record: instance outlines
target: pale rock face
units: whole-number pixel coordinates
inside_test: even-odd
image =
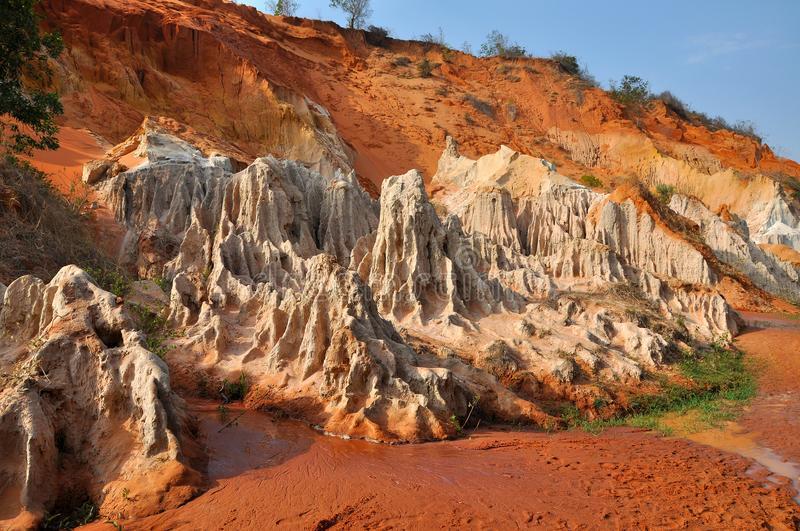
[[[126,260],[151,277],[162,276],[172,281],[168,313],[173,324],[183,328],[168,359],[175,370],[190,375],[200,370],[220,379],[248,374],[254,387],[250,404],[281,404],[331,433],[385,440],[415,440],[444,437],[453,430],[449,417],[463,414],[473,397],[481,396],[481,409],[499,418],[549,424],[555,421],[535,405],[542,391],[589,406],[598,390],[576,382],[579,367],[593,381],[636,382],[645,366],[658,369],[670,344],[646,325],[655,319],[665,331],[677,329],[668,321],[682,317],[690,334],[705,338],[735,331],[736,324],[724,299],[714,291],[715,273],[695,248],[672,232],[633,199],[612,200],[562,177],[544,160],[521,155],[507,148],[475,162],[459,155],[453,140],[440,161],[435,202],[451,212],[443,220],[429,199],[420,172],[413,171],[384,180],[379,206],[359,185],[353,174],[326,177],[294,163],[264,157],[235,175],[221,165],[200,160],[186,146],[169,147],[167,138],[158,137],[156,153],[134,169],[104,179],[97,186],[128,228]],[[631,283],[640,287],[632,302],[609,293]],[[647,318],[630,316],[630,305]],[[20,327],[34,327],[19,315]]]
[[[457,217],[449,217],[443,225],[428,199],[420,172],[412,171],[404,175],[392,177],[384,181],[381,196],[381,216],[370,258],[371,266],[368,281],[381,312],[396,322],[412,321],[424,325],[432,320],[445,318],[451,320],[454,313],[472,319],[501,310],[519,311],[527,298],[546,296],[551,292],[551,284],[537,260],[522,256],[512,248],[503,247],[481,233],[466,235]]]
[[[774,294],[795,301],[800,301],[800,272],[796,266],[778,259],[770,253],[763,250],[733,221],[726,223],[697,200],[680,194],[674,194],[669,206],[674,211],[698,224],[706,242],[720,260],[742,272],[761,288]]]
[[[303,415],[331,432],[372,438],[413,440],[444,437],[453,429],[450,416],[463,413],[472,395],[489,386],[487,404],[502,418],[548,423],[552,420],[531,403],[518,398],[483,376],[465,383],[435,360],[420,366],[416,354],[380,316],[366,286],[357,275],[345,269],[359,241],[378,232],[377,205],[358,184],[353,174],[329,179],[296,164],[270,158],[260,159],[235,175],[189,157],[177,162],[174,156],[168,161],[157,158],[119,175],[114,186],[102,185],[129,228],[129,241],[141,242],[142,231],[168,236],[174,244],[173,252],[159,260],[148,260],[172,280],[170,315],[173,323],[189,327],[185,339],[179,339],[171,358],[182,367],[202,367],[225,377],[245,370],[257,384],[289,402],[302,397],[320,405],[319,411],[303,411]],[[441,253],[448,234],[428,203],[418,203],[439,238]],[[131,245],[126,253],[132,263],[139,263],[151,247]],[[522,274],[519,283],[534,283]]]
[[[717,211],[724,205],[746,222],[753,241],[760,243],[778,243],[800,250],[800,215],[787,199],[781,185],[771,178],[759,174],[744,180],[733,169],[723,169],[720,161],[702,148],[676,143],[668,147],[674,152],[666,154],[648,139],[644,140],[624,135],[608,134],[591,135],[584,132],[552,128],[548,133],[549,139],[569,152],[572,159],[586,166],[612,167],[619,172],[619,164],[623,164],[626,172],[637,176],[644,183],[653,187],[659,184],[674,186],[679,193],[700,199],[711,211]]]
[[[3,382],[0,398],[0,444],[4,456],[17,456],[3,461],[0,472],[5,479],[0,497],[16,491],[22,512],[17,519],[38,518],[69,489],[83,490],[96,500],[107,515],[116,510],[128,515],[144,515],[181,504],[198,492],[199,476],[188,466],[182,450],[185,422],[182,400],[170,391],[168,370],[164,362],[143,347],[142,337],[134,328],[115,296],[97,287],[87,273],[74,266],[66,266],[47,284],[31,277],[21,277],[10,285],[0,315],[0,366]],[[122,489],[130,491],[130,501],[122,501]]]
[[[556,174],[541,172],[535,164],[520,165],[525,156],[508,155],[507,148],[474,162],[458,154],[456,143],[450,140],[439,164],[440,172],[433,180],[446,191],[436,197],[443,205],[452,205],[455,197],[467,203],[458,207],[459,214],[500,246],[517,238],[522,253],[538,257],[546,272],[560,289],[600,289],[613,283],[632,282],[649,287],[644,292],[669,318],[682,314],[693,322],[697,331],[706,337],[735,333],[735,319],[728,315],[731,311],[721,296],[707,289],[697,289],[692,286],[714,286],[718,280],[717,275],[698,249],[653,217],[655,213],[636,192],[614,196],[599,194]],[[491,182],[496,188],[498,182],[504,183],[503,191],[515,190],[507,204],[514,212],[516,228],[497,230],[505,226],[504,217],[495,217],[496,227],[485,221],[474,222],[464,214],[485,210],[482,187]],[[516,174],[520,166],[534,170],[536,186],[524,187],[516,183],[524,178],[525,173]],[[663,282],[659,280],[675,279],[681,282]]]
[[[626,264],[661,276],[676,278],[690,283],[708,285],[716,283],[716,276],[700,252],[687,242],[658,226],[655,220],[646,212],[640,212],[632,200],[628,199],[620,204],[612,201],[603,201],[596,205],[588,218],[587,230],[589,238],[604,244]]]
[[[456,291],[455,266],[446,254],[445,249],[447,234],[432,206],[427,200],[422,175],[416,171],[386,179],[382,185],[381,204],[381,215],[375,243],[371,253],[371,268],[368,281],[381,312],[399,322],[409,317],[425,321],[441,314],[449,315],[461,309],[462,304]]]

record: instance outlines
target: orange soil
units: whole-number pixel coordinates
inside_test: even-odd
[[[83,167],[86,162],[95,159],[102,158],[105,152],[111,146],[101,140],[85,129],[76,129],[69,127],[62,127],[58,134],[60,149],[53,151],[35,151],[32,156],[28,158],[32,165],[49,176],[49,179],[58,190],[64,194],[74,193],[74,188],[80,185]]]
[[[800,508],[791,499],[793,492],[786,482],[775,484],[748,474],[749,460],[686,441],[665,439],[637,430],[615,429],[597,437],[582,433],[478,432],[463,440],[418,445],[388,446],[324,437],[297,423],[276,421],[264,413],[248,412],[234,426],[219,432],[222,426],[213,404],[195,404],[212,453],[208,471],[215,483],[207,493],[180,508],[138,521],[121,522],[125,529],[255,529],[278,527],[293,529],[362,528],[417,528],[454,527],[503,529],[539,525],[551,528],[607,527],[611,528],[684,527],[755,529],[764,526],[790,530],[800,518]],[[229,418],[234,419],[240,410],[232,408]]]
[[[267,16],[251,7],[218,0],[45,0],[41,3],[48,27],[58,27],[69,49],[62,61],[68,75],[59,80],[68,124],[92,129],[115,143],[131,135],[146,115],[169,116],[205,134],[224,139],[252,157],[278,151],[299,137],[305,96],[327,108],[342,138],[357,152],[355,166],[360,175],[378,183],[387,176],[419,167],[430,178],[448,133],[459,139],[463,152],[472,156],[494,151],[500,144],[557,162],[561,173],[578,178],[588,171],[600,177],[617,178],[623,166],[610,165],[588,169],[576,163],[546,137],[550,129],[615,134],[645,142],[649,138],[669,153],[679,143],[694,145],[720,159],[723,165],[746,171],[780,172],[788,176],[800,176],[800,164],[776,157],[767,146],[729,131],[713,132],[681,121],[660,103],[642,120],[643,131],[624,116],[622,110],[602,89],[583,88],[578,80],[563,73],[551,60],[537,59],[508,61],[497,58],[480,59],[455,51],[446,53],[421,43],[389,39],[385,48],[367,45],[364,32],[345,30],[329,22]],[[438,65],[430,78],[419,78],[416,66],[425,56]],[[489,117],[467,100],[475,97],[493,107]],[[407,67],[395,63],[401,56],[411,60]]]
[[[740,421],[741,426],[755,433],[758,441],[782,456],[800,464],[800,319],[773,320],[779,328],[757,329],[751,330],[739,336],[736,341],[737,346],[745,351],[752,359],[756,360],[759,372],[759,394]]]
[[[84,195],[90,202],[94,200],[93,192],[84,186],[81,179],[84,164],[91,160],[102,158],[110,145],[87,130],[62,127],[58,133],[59,149],[52,151],[35,151],[28,160],[34,167],[47,174],[49,180],[57,190],[70,200],[76,200]],[[84,209],[90,220],[89,226],[96,244],[109,257],[115,257],[120,250],[125,231],[116,221],[113,214],[107,207],[98,204],[96,208],[89,210],[88,205]]]

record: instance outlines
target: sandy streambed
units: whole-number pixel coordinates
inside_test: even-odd
[[[214,484],[208,492],[183,507],[144,520],[124,523],[125,529],[226,529],[429,528],[448,527],[505,529],[519,526],[578,527],[691,526],[746,529],[766,525],[791,530],[800,513],[788,482],[770,482],[751,473],[751,460],[687,441],[663,438],[632,429],[615,429],[598,436],[581,433],[479,432],[461,440],[417,445],[389,446],[325,437],[299,423],[277,420],[264,413],[246,412],[233,427],[218,431],[225,424],[212,403],[193,403],[194,411],[200,416],[210,451],[209,473]],[[240,413],[236,408],[229,409],[227,421]]]

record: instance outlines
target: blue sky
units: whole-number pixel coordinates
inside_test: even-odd
[[[575,55],[603,85],[626,74],[638,75],[648,80],[654,92],[669,90],[696,109],[713,116],[721,115],[730,122],[749,120],[754,122],[767,143],[780,155],[800,160],[800,0],[662,0],[658,2],[623,0],[532,0],[528,1],[494,0],[489,2],[472,0],[373,0],[371,23],[389,28],[396,38],[413,38],[427,32],[435,33],[441,27],[449,44],[458,49],[467,41],[477,51],[489,31],[497,29],[508,35],[534,55],[545,56],[554,51],[563,50]],[[329,0],[300,0],[299,16],[344,22],[343,14],[329,7]],[[258,0],[246,0],[248,4],[264,9],[264,3]]]

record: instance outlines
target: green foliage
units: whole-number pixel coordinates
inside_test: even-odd
[[[707,114],[693,110],[690,106],[668,91],[664,91],[654,98],[662,101],[667,108],[682,119],[696,125],[701,125],[712,131],[723,130],[729,130],[761,142],[762,138],[758,133],[755,125],[749,121],[739,121],[732,124],[720,116],[710,118]]]
[[[405,56],[400,56],[395,58],[392,64],[397,67],[402,67],[409,66],[411,63],[411,59]]]
[[[387,43],[390,33],[388,29],[380,26],[370,25],[366,30],[365,35],[366,41],[373,46],[384,47]]]
[[[581,181],[585,186],[593,188],[598,188],[603,186],[602,180],[593,175],[588,174],[581,177]]]
[[[7,155],[30,154],[36,149],[58,149],[57,133],[59,129],[54,118],[64,112],[56,92],[49,92],[44,88],[50,84],[52,72],[47,61],[58,57],[63,50],[63,42],[60,35],[55,33],[39,34],[39,18],[35,11],[36,0],[4,0],[0,5],[0,101],[0,150]]]
[[[167,320],[165,315],[154,312],[143,306],[132,303],[128,305],[136,321],[136,325],[145,335],[145,348],[164,360],[171,347],[165,343],[168,338],[174,337],[174,333],[169,328]]]
[[[462,427],[460,422],[458,418],[454,413],[450,418],[450,421],[456,431],[459,435],[462,431]]]
[[[363,28],[367,20],[372,15],[372,10],[370,6],[370,0],[330,0],[330,7],[337,8],[343,10],[347,17],[347,22],[348,28]]]
[[[581,67],[576,57],[561,51],[552,54],[550,57],[559,67],[562,71],[570,75],[576,76],[581,73]]]
[[[231,382],[226,379],[222,381],[221,393],[225,402],[244,400],[249,389],[249,379],[246,373],[242,371],[237,381]]]
[[[266,4],[267,10],[276,16],[294,16],[298,7],[298,2],[295,0],[267,0]]]
[[[97,519],[98,515],[97,507],[87,500],[67,514],[61,512],[57,512],[52,514],[45,514],[39,529],[58,531],[68,529],[72,529],[86,525]]]
[[[166,278],[162,277],[158,277],[154,279],[154,281],[164,293],[169,294],[171,291],[172,285],[172,281]]]
[[[527,57],[527,52],[524,47],[510,41],[509,37],[496,30],[494,30],[487,35],[487,39],[481,46],[480,51],[480,55],[484,57],[492,57],[496,56],[507,59],[513,59]]]
[[[431,62],[425,57],[417,66],[419,76],[424,78],[428,78],[432,76],[433,66]]]
[[[674,186],[661,183],[656,186],[656,193],[659,200],[664,204],[668,204],[676,191]]]
[[[661,390],[657,393],[640,395],[632,398],[625,415],[605,420],[587,421],[571,404],[562,411],[562,417],[569,426],[595,432],[611,426],[628,425],[669,432],[659,421],[666,415],[672,413],[681,415],[690,412],[697,412],[702,423],[712,426],[734,417],[737,407],[754,397],[757,390],[756,380],[751,369],[745,361],[742,353],[728,348],[718,341],[707,349],[686,356],[678,367],[682,375],[690,381],[690,385],[680,385],[665,381],[660,384]]]
[[[588,70],[580,65],[577,58],[562,51],[553,53],[550,57],[550,59],[555,62],[561,71],[580,80],[582,86],[598,86],[597,82],[593,76],[588,71]]]
[[[101,288],[114,294],[119,297],[124,297],[131,291],[131,281],[121,270],[117,269],[108,268],[101,266],[87,266],[83,268],[95,281]]]
[[[638,113],[648,109],[650,105],[651,95],[649,88],[649,83],[645,80],[637,76],[625,75],[619,83],[612,81],[610,93],[611,97],[624,106],[630,111],[634,113]]]

